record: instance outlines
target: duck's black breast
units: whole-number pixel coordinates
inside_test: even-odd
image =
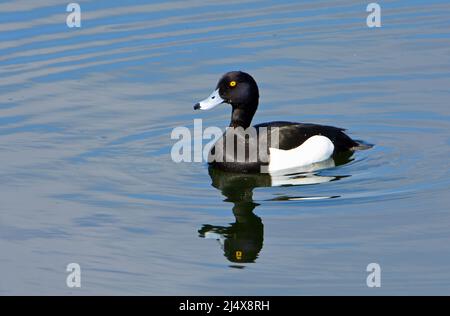
[[[271,144],[271,137],[273,133],[278,133],[278,149],[289,150],[297,147],[303,144],[309,138],[316,135],[321,135],[329,138],[334,145],[334,154],[351,150],[354,147],[358,146],[358,143],[354,141],[344,133],[344,129],[331,126],[303,123],[277,121],[275,122],[262,123],[254,126],[257,132],[256,136],[259,140],[264,139],[268,142],[255,142],[259,144],[256,150],[256,162],[249,154],[250,150],[254,152],[255,148],[250,146],[252,135],[250,137],[230,129],[223,134],[222,139],[215,144],[211,150],[210,155],[210,164],[215,167],[232,171],[245,172],[260,172],[261,166],[269,161],[268,156],[270,147],[277,147]],[[238,144],[245,144],[245,160],[237,162],[236,152]],[[226,150],[227,137],[230,137],[230,131],[235,138],[234,143],[234,150]],[[220,157],[220,161],[213,161],[211,156]]]

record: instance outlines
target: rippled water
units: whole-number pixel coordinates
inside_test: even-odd
[[[70,29],[65,25],[67,2],[54,0],[0,2],[0,293],[5,294],[345,294],[413,294],[450,293],[449,175],[450,137],[450,4],[446,1],[382,1],[382,28],[371,29],[366,26],[366,4],[359,1],[160,1],[78,1],[82,9],[82,28]],[[350,136],[376,145],[370,150],[359,152],[339,166],[297,176],[297,185],[272,187],[265,176],[230,174],[209,170],[205,163],[174,163],[170,157],[172,128],[179,126],[193,127],[193,118],[202,118],[204,126],[227,126],[230,113],[226,105],[209,112],[195,113],[191,105],[209,94],[223,72],[240,68],[254,75],[261,88],[261,104],[253,123],[275,120],[294,120],[346,127]],[[72,290],[66,286],[66,265],[72,262],[81,264],[82,288]],[[382,288],[376,289],[366,287],[366,266],[373,261],[382,267]]]

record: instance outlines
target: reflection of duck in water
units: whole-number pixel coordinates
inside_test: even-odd
[[[254,262],[263,246],[263,231],[264,227],[261,218],[254,214],[253,210],[258,204],[251,202],[237,202],[233,208],[233,212],[236,220],[235,222],[226,227],[222,226],[204,225],[199,231],[200,236],[209,239],[215,239],[219,241],[226,257],[230,261],[244,263]]]
[[[226,198],[225,201],[234,203],[232,210],[235,217],[235,222],[226,227],[220,226],[204,225],[199,231],[200,237],[215,239],[219,241],[226,257],[232,262],[239,262],[243,263],[254,262],[262,248],[263,242],[263,224],[261,218],[253,213],[254,208],[259,205],[253,201],[253,188],[260,186],[270,186],[270,176],[266,174],[249,174],[245,175],[237,173],[231,173],[209,167],[209,173],[212,179],[212,184],[215,188],[219,189]]]
[[[333,181],[342,178],[338,176],[322,176],[314,172],[320,169],[328,168],[351,161],[349,155],[339,157],[335,160],[331,160],[302,169],[292,170],[290,174],[246,174],[229,172],[211,167],[209,169],[209,174],[212,180],[212,186],[220,190],[225,197],[225,202],[232,202],[234,205],[232,209],[236,221],[228,226],[222,226],[204,225],[199,231],[200,237],[218,240],[228,260],[235,263],[247,263],[254,262],[258,256],[263,246],[264,232],[264,227],[261,218],[254,214],[253,211],[259,204],[254,202],[253,197],[253,189],[257,187],[265,187],[287,185],[299,185],[314,184]],[[292,197],[292,199],[311,199],[311,197]],[[288,200],[291,198],[287,197],[282,200]],[[273,200],[281,200],[279,197]],[[321,198],[332,198],[332,196]]]

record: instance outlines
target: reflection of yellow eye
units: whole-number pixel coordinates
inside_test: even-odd
[[[235,87],[237,83],[235,82],[237,81],[232,81],[228,84],[232,87]]]

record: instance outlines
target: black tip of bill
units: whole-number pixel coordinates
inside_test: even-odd
[[[196,103],[193,108],[195,109],[193,110],[199,110],[200,108],[200,103]]]

